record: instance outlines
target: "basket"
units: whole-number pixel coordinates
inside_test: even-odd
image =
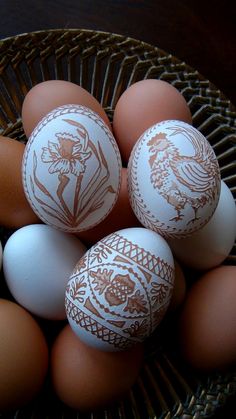
[[[53,30],[28,33],[5,39],[0,42],[0,134],[26,142],[21,122],[21,108],[24,97],[29,89],[35,84],[48,79],[65,79],[79,84],[93,94],[102,105],[112,122],[114,107],[122,92],[130,85],[139,80],[149,78],[162,79],[174,85],[184,96],[190,108],[193,118],[193,125],[203,133],[211,144],[217,156],[221,170],[221,176],[236,198],[236,110],[230,102],[218,89],[195,70],[173,56],[158,48],[134,39],[115,34],[98,31],[79,29]],[[83,414],[71,410],[56,398],[47,381],[39,396],[27,406],[18,411],[0,415],[1,419],[16,419],[108,418],[132,419],[177,418],[189,419],[193,418],[210,417],[232,397],[236,394],[236,369],[224,373],[200,374],[193,371],[178,358],[173,347],[170,328],[166,337],[165,324],[160,326],[156,336],[147,343],[145,363],[137,381],[125,399],[102,411]],[[236,245],[225,263],[236,264]],[[3,244],[11,232],[2,229],[0,233]],[[50,337],[57,333],[53,325],[50,331]],[[0,297],[7,297],[7,290],[2,290]]]

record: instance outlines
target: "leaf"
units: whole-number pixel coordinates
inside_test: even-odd
[[[113,272],[112,270],[108,271],[107,269],[99,269],[96,271],[90,271],[90,275],[95,279],[91,282],[96,285],[94,289],[99,292],[99,295],[101,295],[105,290],[108,285],[110,285],[111,276]]]
[[[147,306],[146,308],[147,302],[145,299],[144,295],[141,295],[140,290],[137,290],[133,296],[129,297],[128,296],[128,301],[126,306],[124,309],[124,311],[128,311],[131,313],[147,313],[148,311]]]

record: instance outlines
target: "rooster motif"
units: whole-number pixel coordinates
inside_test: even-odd
[[[169,136],[165,133],[159,133],[150,139],[148,143],[150,154],[149,163],[151,170],[151,182],[153,186],[171,206],[173,206],[176,212],[176,216],[169,220],[177,222],[185,216],[182,212],[186,205],[190,205],[194,212],[194,218],[189,221],[188,224],[193,223],[199,219],[198,212],[199,208],[203,208],[207,203],[210,204],[214,203],[218,193],[219,183],[219,170],[216,158],[214,152],[200,132],[199,133],[193,128],[186,129],[182,127],[177,126],[172,128],[172,132]],[[192,156],[182,156],[177,148],[169,138],[179,134],[184,135],[191,143],[196,153]]]

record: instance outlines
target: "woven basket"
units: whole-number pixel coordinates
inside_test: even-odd
[[[222,178],[236,197],[236,110],[227,98],[211,83],[194,70],[176,58],[160,49],[137,40],[110,33],[79,29],[42,31],[24,34],[0,41],[0,134],[26,142],[21,122],[21,107],[25,94],[35,84],[48,79],[65,79],[79,84],[93,94],[99,101],[112,121],[114,107],[120,95],[131,84],[144,78],[154,78],[168,81],[180,91],[188,102],[193,118],[193,125],[203,133],[212,145],[219,161]],[[125,418],[129,419],[174,418],[189,418],[211,417],[231,396],[236,395],[236,371],[221,373],[215,372],[210,375],[198,374],[187,367],[176,355],[170,338],[164,334],[167,327],[164,322],[155,336],[147,344],[145,364],[136,383],[125,399],[99,413],[80,414],[71,410],[56,399],[47,381],[41,393],[31,404],[17,412],[0,415],[1,419],[58,418]],[[225,263],[236,264],[236,245]],[[3,244],[11,232],[1,229],[0,233]],[[3,291],[1,297],[7,296],[7,291]],[[168,330],[169,337],[172,330]]]

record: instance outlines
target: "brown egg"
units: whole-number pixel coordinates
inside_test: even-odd
[[[175,270],[175,277],[174,286],[170,303],[169,308],[168,306],[168,311],[172,312],[179,308],[183,303],[185,299],[186,295],[186,281],[185,276],[183,270],[181,266],[177,261],[178,260],[174,260]]]
[[[193,284],[187,295],[180,318],[179,327],[179,341],[182,354],[186,361],[196,368],[204,370],[223,369],[228,367],[236,362],[236,306],[235,302],[236,290],[236,266],[222,266],[206,272],[202,277]]]
[[[95,97],[91,95],[88,91],[76,84],[68,81],[60,80],[49,80],[39,83],[32,88],[31,88],[24,99],[22,109],[22,121],[24,130],[27,137],[29,137],[31,133],[40,120],[50,111],[59,106],[69,104],[77,104],[85,106],[98,113],[108,126],[111,127],[108,117],[100,104]]]
[[[120,150],[124,165],[127,163],[132,149],[137,140],[144,131],[152,125],[161,121],[171,119],[183,121],[192,124],[192,118],[190,110],[184,97],[174,86],[167,82],[161,80],[151,79],[145,79],[135,83],[125,90],[119,99],[115,107],[113,121],[113,130]]]
[[[51,374],[53,387],[57,395],[64,403],[73,408],[85,411],[104,407],[114,401],[124,396],[134,383],[138,376],[143,359],[143,345],[138,345],[127,351],[121,352],[103,352],[87,346],[77,338],[68,324],[57,337],[52,348],[51,359]]]
[[[141,225],[134,214],[129,201],[127,186],[127,169],[122,167],[121,178],[121,186],[118,198],[116,203],[113,209],[107,217],[100,223],[95,227],[91,229],[78,233],[77,235],[82,241],[88,245],[92,245],[107,235],[115,231],[125,228],[139,226]]]
[[[13,302],[6,300],[0,299],[0,394],[0,411],[18,408],[26,404],[34,398],[41,389],[45,379],[48,367],[48,349],[45,338],[40,328],[34,319],[25,309]]]
[[[28,202],[25,196],[22,181],[21,169],[23,153],[25,148],[24,144],[16,140],[11,139],[7,137],[0,136],[0,225],[9,228],[18,228],[28,224],[38,223],[39,219],[33,211]]]

